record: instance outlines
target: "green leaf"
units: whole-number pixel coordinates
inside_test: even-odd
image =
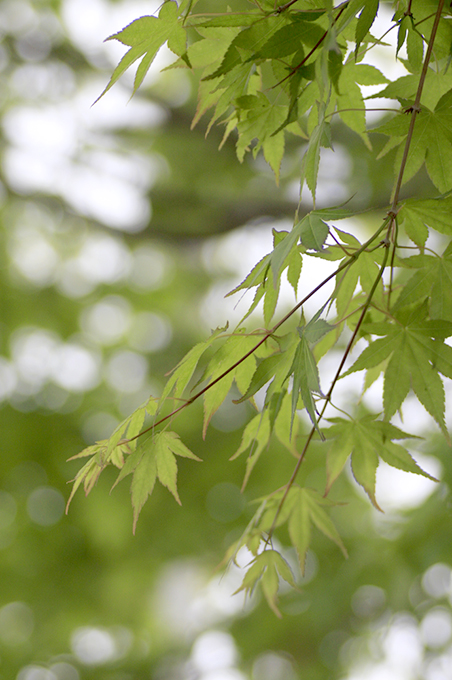
[[[312,523],[325,535],[336,543],[342,551],[345,557],[347,557],[347,552],[333,523],[322,506],[332,506],[333,502],[321,497],[314,489],[293,487],[290,499],[291,511],[288,524],[289,533],[291,540],[297,551],[301,569],[304,575],[306,555],[311,541],[311,525]]]
[[[369,31],[376,17],[379,6],[379,0],[368,0],[364,3],[364,7],[358,19],[355,32],[355,41],[356,45],[355,50],[355,56],[358,57],[359,46]]]
[[[218,409],[227,396],[238,371],[238,367],[231,368],[238,362],[251,350],[255,347],[257,340],[256,336],[246,334],[240,329],[229,337],[222,347],[215,353],[209,363],[204,376],[211,384],[229,369],[233,369],[204,393],[204,414],[203,437],[205,437],[208,425],[213,415]],[[240,369],[240,377],[245,377],[243,371],[246,366],[246,375],[252,376],[256,362],[253,353],[242,362]],[[244,388],[244,382],[240,386]]]
[[[351,465],[354,478],[365,490],[375,508],[381,510],[376,500],[375,494],[376,476],[376,472],[379,462],[378,455],[372,443],[358,430],[355,435],[355,447],[351,456]]]
[[[142,454],[139,463],[134,471],[131,487],[131,492],[133,512],[133,533],[135,533],[137,521],[142,508],[148,497],[152,492],[155,484],[157,473],[157,469],[154,452],[154,438],[150,436],[141,446]]]
[[[370,343],[368,347],[364,349],[352,366],[341,376],[344,377],[354,372],[375,367],[379,365],[395,351],[399,346],[402,340],[399,334],[391,332],[387,337],[381,338]]]
[[[305,180],[315,202],[315,200],[318,172],[320,160],[320,155],[321,143],[324,127],[324,123],[323,121],[315,127],[310,137],[308,147],[302,160],[301,186]]]
[[[180,56],[185,52],[186,40],[185,31],[178,19],[179,11],[177,3],[170,0],[166,0],[161,7],[158,18],[151,16],[144,16],[134,21],[119,32],[108,37],[107,40],[116,40],[130,47],[115,69],[108,84],[96,102],[115,84],[120,77],[137,59],[142,58],[135,77],[133,93],[139,88],[157,53],[164,43],[168,41],[169,48]]]
[[[251,26],[261,19],[262,14],[244,13],[232,13],[222,14],[207,20],[202,19],[198,22],[194,22],[192,17],[190,21],[190,26],[194,25],[198,28],[231,27],[244,27]]]
[[[297,228],[299,230],[301,241],[305,247],[309,250],[321,251],[328,235],[329,229],[328,225],[320,218],[316,212],[312,212],[307,215],[298,223]]]
[[[302,257],[297,247],[290,252],[288,257],[288,261],[287,278],[289,283],[292,287],[296,297],[297,295],[298,287],[298,283],[300,278],[302,267]]]
[[[312,394],[314,392],[321,395],[318,371],[314,356],[310,347],[307,339],[302,335],[294,356],[293,364],[290,371],[293,375],[292,400],[292,408],[291,433],[294,418],[297,408],[299,395],[301,395],[302,400],[310,419],[320,435],[322,436],[318,426],[315,403]]]
[[[159,408],[174,390],[174,399],[180,399],[192,377],[198,363],[202,355],[226,328],[221,328],[214,331],[207,341],[199,343],[193,347],[179,363],[174,370],[163,391],[159,401]]]
[[[291,429],[291,419],[292,415],[291,396],[288,391],[273,395],[278,398],[282,396],[280,400],[280,406],[274,421],[274,432],[279,441],[295,456],[298,457],[298,454],[296,442],[298,430],[298,420],[293,421],[292,432]],[[271,403],[269,407],[271,413]],[[272,418],[272,413],[269,417]]]
[[[242,487],[242,491],[246,486],[250,475],[255,465],[264,449],[267,445],[270,438],[271,432],[269,414],[268,410],[266,410],[255,416],[247,425],[244,431],[240,447],[229,460],[234,460],[243,453],[250,448],[250,452],[246,462],[246,470]]]
[[[105,453],[105,443],[100,442],[95,445],[90,446],[77,455],[70,458],[70,460],[90,455],[92,456],[82,467],[77,473],[75,478],[73,481],[73,487],[66,505],[66,514],[67,514],[71,501],[80,485],[83,484],[86,496],[90,492],[97,480],[102,470],[102,466],[100,462],[100,454]]]
[[[280,554],[273,550],[265,550],[256,556],[249,567],[241,585],[234,594],[244,590],[251,595],[258,582],[261,582],[262,591],[270,607],[279,618],[281,615],[277,607],[277,595],[279,587],[279,578],[278,574],[293,587],[296,587],[292,573],[288,564]]]
[[[182,457],[187,458],[201,462],[201,459],[188,449],[188,448],[180,439],[178,435],[174,432],[166,431],[161,433],[162,440],[167,448],[171,451],[176,455]]]
[[[422,224],[448,236],[452,236],[452,222],[450,218],[452,211],[452,196],[435,199],[425,199],[421,200],[415,199],[409,199],[404,202],[399,213],[401,218],[405,221],[420,220]]]
[[[440,426],[448,439],[448,434],[444,418],[445,410],[445,395],[443,383],[437,372],[430,362],[430,355],[421,344],[414,338],[410,338],[405,356],[405,361],[409,363],[410,367],[411,379],[412,387],[419,400],[425,408]]]
[[[155,436],[155,462],[158,479],[171,493],[180,506],[181,502],[177,490],[177,466],[176,459],[168,444],[169,444],[165,431]]]
[[[422,66],[423,60],[423,54],[424,46],[422,36],[414,26],[412,18],[410,16],[410,24],[407,37],[407,50],[408,60],[413,71],[415,72],[419,72]]]
[[[359,72],[359,65],[355,65],[351,58],[342,70],[339,82],[340,93],[338,97],[337,105],[340,117],[346,125],[360,136],[368,148],[371,149],[371,145],[366,130],[366,120],[365,107],[362,93],[360,88],[356,81],[356,77],[365,76],[365,71]]]
[[[378,508],[375,497],[375,477],[379,457],[390,465],[402,470],[431,477],[418,466],[404,447],[393,443],[393,439],[413,438],[412,436],[389,423],[384,421],[376,420],[374,416],[367,416],[358,420],[335,418],[330,420],[334,423],[325,433],[327,440],[333,440],[327,455],[327,481],[325,495],[330,491],[332,485],[341,472],[348,458],[352,456],[352,468],[356,481],[363,486],[376,508]]]
[[[275,312],[280,290],[280,280],[277,281],[276,287],[272,285],[271,279],[267,279],[263,286],[265,296],[264,299],[264,322],[266,327],[269,328],[270,324]]]
[[[257,286],[265,281],[270,266],[271,258],[271,254],[268,254],[259,261],[244,280],[236,287],[225,296],[228,297],[236,293],[240,290],[247,289]]]
[[[383,402],[385,415],[388,420],[399,410],[409,391],[411,386],[410,379],[410,368],[405,359],[405,354],[406,344],[404,338],[398,349],[392,356],[388,364],[385,372],[383,394]]]
[[[249,399],[266,384],[272,379],[281,361],[281,353],[277,353],[260,360],[254,373],[247,391],[240,399],[234,400],[234,403],[241,403]]]
[[[438,480],[423,470],[414,460],[405,448],[392,442],[387,442],[385,446],[382,448],[380,453],[381,459],[391,466],[404,471],[421,475],[433,481],[438,481]]]

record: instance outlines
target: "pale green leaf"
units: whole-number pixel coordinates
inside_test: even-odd
[[[385,372],[383,394],[383,400],[385,415],[388,420],[399,410],[409,391],[411,386],[410,379],[410,368],[405,350],[407,343],[403,342],[399,349],[395,351],[389,362]]]
[[[177,490],[177,466],[176,459],[168,446],[168,443],[164,433],[161,433],[155,436],[155,462],[158,479],[171,493],[180,506],[181,502]]]
[[[433,481],[439,481],[423,470],[414,460],[405,448],[392,442],[387,442],[380,452],[381,459],[393,467],[409,472],[421,475]]]
[[[305,247],[309,250],[321,251],[329,232],[329,226],[314,212],[305,216],[297,226],[298,227],[301,241]]]
[[[379,0],[368,0],[364,3],[364,7],[361,12],[356,25],[355,36],[355,40],[356,44],[355,53],[357,55],[361,43],[369,31],[377,15],[379,4]]]
[[[153,444],[152,438],[149,438],[145,449],[138,465],[134,470],[131,488],[131,492],[133,512],[133,534],[135,532],[137,521],[142,508],[148,497],[152,492],[154,487],[157,473],[157,468],[152,444]]]

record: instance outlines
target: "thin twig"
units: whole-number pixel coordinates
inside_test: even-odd
[[[326,38],[330,29],[328,29],[317,42],[308,54],[303,59],[297,66],[293,67],[289,74],[277,83],[271,87],[273,89],[280,85],[295,74],[306,62],[318,48]],[[346,8],[347,4],[344,4],[333,21],[332,26],[337,22],[343,12]]]
[[[444,3],[444,0],[439,0],[438,7],[433,25],[425,58],[414,103],[411,109],[412,116],[411,118],[402,159],[393,197],[391,212],[395,215],[397,211],[397,207],[405,169],[407,161],[417,115],[421,111],[420,102],[428,67],[433,49],[434,42],[439,24]]]
[[[199,391],[179,407],[130,439],[121,440],[121,443],[128,443],[145,434],[172,417],[190,405],[237,367],[250,356],[270,337],[304,304],[325,285],[338,274],[349,266],[358,258],[361,253],[365,251],[372,242],[374,242],[385,228],[390,218],[388,217],[374,234],[363,245],[335,270],[332,274],[327,277],[297,304],[276,324],[269,330],[265,334],[261,340],[250,350],[231,366],[209,384]]]
[[[346,348],[329,390],[325,398],[325,402],[317,420],[317,425],[323,417],[327,407],[331,400],[332,394],[347,359],[371,302],[376,289],[382,277],[388,257],[388,249],[389,243],[387,238],[384,243],[385,247],[385,252],[382,264],[368,297],[364,305],[359,319]],[[273,522],[268,534],[265,544],[266,546],[270,542],[278,520],[281,510],[294,483],[300,468],[317,428],[313,426],[310,431],[308,437],[292,474],[285,488],[285,490],[276,512]]]
[[[362,311],[356,327],[348,344],[331,385],[318,419],[317,423],[321,420],[331,399],[332,393],[341,373],[369,307],[378,284],[382,277],[388,259],[390,242],[395,246],[395,240],[392,232],[396,223],[397,209],[404,172],[411,143],[416,119],[416,114],[420,112],[420,102],[429,62],[432,52],[433,46],[441,15],[444,0],[440,0],[433,27],[416,95],[415,102],[411,110],[412,116],[397,181],[391,208],[388,213],[389,221],[385,242],[385,251],[382,264]],[[302,451],[279,504],[265,544],[269,543],[276,526],[281,510],[293,485],[316,430],[316,426],[313,426]],[[393,257],[395,250],[393,246]]]

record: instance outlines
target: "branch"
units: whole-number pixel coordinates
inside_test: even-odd
[[[331,400],[332,394],[345,364],[370,305],[377,286],[381,279],[387,262],[389,251],[389,242],[387,237],[384,242],[385,251],[382,264],[368,297],[364,305],[359,319],[345,350],[338,368],[325,399],[323,407],[319,415],[318,422],[322,419],[327,407]],[[310,431],[306,442],[296,464],[293,472],[285,488],[285,491],[279,504],[265,544],[267,546],[274,532],[279,515],[296,478],[316,430],[316,426],[313,426]],[[391,222],[388,227],[388,233],[391,228]]]
[[[378,230],[373,234],[371,238],[367,241],[332,273],[327,277],[307,295],[290,310],[282,319],[269,330],[265,334],[261,340],[249,351],[219,376],[176,409],[130,439],[121,440],[122,444],[131,442],[171,418],[190,405],[220,381],[250,356],[270,337],[299,309],[316,293],[338,274],[351,265],[368,246],[375,241],[387,225],[390,218],[388,216]]]

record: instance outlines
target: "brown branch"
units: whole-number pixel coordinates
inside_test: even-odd
[[[412,116],[397,181],[391,208],[388,213],[389,223],[384,243],[385,249],[383,261],[355,328],[351,338],[347,346],[329,390],[325,398],[325,402],[319,415],[318,422],[321,420],[331,399],[332,394],[355,340],[371,302],[377,286],[381,279],[389,256],[389,245],[393,242],[392,255],[392,264],[393,262],[396,243],[394,233],[396,228],[397,208],[403,177],[414,129],[417,114],[420,110],[420,102],[429,62],[442,11],[444,0],[440,0],[428,46],[414,104],[411,109]],[[275,530],[278,518],[289,493],[293,485],[316,430],[316,426],[313,426],[290,478],[278,507],[271,527],[269,531],[265,545],[269,543]]]
[[[439,24],[444,3],[444,0],[439,0],[438,7],[433,25],[424,62],[414,103],[410,110],[412,115],[411,119],[399,172],[394,192],[392,204],[390,212],[394,215],[397,213],[397,205],[399,201],[400,190],[402,185],[403,177],[407,161],[417,115],[421,111],[420,102],[421,97],[430,60],[433,49],[434,42]]]
[[[291,70],[289,74],[277,83],[271,87],[273,89],[280,85],[295,74],[306,62],[318,48],[322,43],[328,35],[329,29],[328,29],[317,42],[308,54],[303,59],[300,63]],[[347,3],[341,7],[341,8],[334,20],[332,24],[333,25],[337,22],[344,10],[346,9]]]
[[[343,368],[354,343],[369,307],[376,289],[382,277],[388,257],[388,250],[389,242],[387,238],[384,240],[385,252],[382,264],[368,297],[364,305],[359,319],[345,350],[338,368],[325,399],[324,405],[319,415],[317,423],[322,419],[329,403],[330,403],[333,391],[338,381]],[[316,431],[315,424],[310,431],[306,442],[296,464],[293,472],[285,488],[285,490],[276,512],[274,519],[266,540],[265,545],[269,543],[275,530],[278,518],[289,493],[294,483],[309,446]],[[391,227],[391,222],[388,228],[388,232]]]
[[[374,234],[354,253],[349,256],[348,260],[342,263],[332,274],[327,277],[297,304],[276,324],[269,330],[265,334],[261,340],[249,351],[219,376],[176,409],[130,439],[121,440],[121,443],[128,443],[145,434],[172,417],[190,405],[237,367],[250,356],[270,337],[304,304],[317,292],[333,278],[342,271],[351,265],[370,244],[375,241],[387,225],[390,218],[388,217]]]

